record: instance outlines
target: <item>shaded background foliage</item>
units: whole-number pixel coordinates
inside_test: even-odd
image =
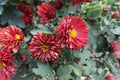
[[[112,17],[112,13],[116,10],[120,10],[120,3],[118,3],[114,0],[95,0],[91,3],[87,3],[79,4],[75,6],[71,6],[71,1],[73,0],[61,0],[64,2],[64,6],[59,10],[56,9],[57,14],[56,18],[51,21],[51,22],[44,24],[40,23],[39,17],[38,16],[36,12],[36,6],[42,4],[40,3],[44,2],[48,0],[0,0],[0,27],[4,27],[8,25],[16,25],[22,29],[25,35],[24,41],[21,45],[18,53],[17,54],[13,54],[16,58],[15,57],[15,62],[17,65],[17,72],[13,79],[11,80],[30,80],[34,77],[39,79],[42,80],[80,80],[82,76],[86,76],[91,80],[104,80],[106,74],[111,73],[115,75],[117,73],[118,65],[119,67],[118,62],[116,58],[110,55],[111,48],[110,47],[110,42],[114,40],[119,40],[120,38],[120,18],[116,19]],[[66,48],[62,49],[62,55],[60,55],[60,59],[59,62],[51,62],[45,63],[39,62],[33,59],[29,56],[30,53],[27,47],[30,40],[32,36],[38,32],[42,32],[45,33],[50,34],[54,33],[54,28],[58,27],[57,26],[58,21],[68,14],[71,15],[76,15],[83,18],[87,23],[89,28],[89,41],[87,45],[82,49],[77,51],[71,50],[68,51]],[[21,3],[25,3],[31,7],[34,14],[34,17],[32,23],[28,25],[27,25],[19,18],[24,14],[16,9],[16,5]],[[27,58],[25,62],[21,62],[21,56],[26,56]],[[105,13],[104,9],[107,5],[110,9],[106,12]],[[50,0],[52,5],[54,5],[53,0]]]

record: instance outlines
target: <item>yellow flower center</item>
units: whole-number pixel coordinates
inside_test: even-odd
[[[98,3],[102,6],[103,5],[103,1],[101,1]]]
[[[20,40],[21,36],[18,34],[16,34],[15,37],[15,39]]]
[[[51,46],[48,45],[44,45],[44,44],[40,47],[46,51],[44,52],[48,52],[49,51],[49,47]]]
[[[3,62],[1,60],[0,62],[0,68],[4,67],[3,66]]]
[[[75,29],[73,29],[69,32],[71,33],[69,34],[71,38],[75,38],[77,35],[77,33]]]

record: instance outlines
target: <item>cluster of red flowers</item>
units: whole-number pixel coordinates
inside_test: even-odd
[[[1,28],[0,31],[0,36],[1,34],[0,39],[0,45],[2,49],[0,51],[0,79],[3,80],[11,80],[11,78],[15,75],[16,71],[16,65],[12,62],[14,61],[14,57],[12,55],[11,57],[11,52],[15,52],[14,53],[18,52],[19,46],[22,42],[24,38],[24,35],[21,29],[15,26],[8,26],[4,28]]]
[[[86,22],[81,18],[77,16],[70,16],[68,15],[64,17],[58,22],[58,26],[55,30],[55,35],[50,34],[38,33],[34,35],[29,44],[28,47],[31,53],[30,55],[35,59],[42,62],[54,61],[58,61],[59,60],[59,56],[61,53],[61,49],[64,47],[69,50],[78,50],[82,48],[87,44],[88,40],[88,30]],[[12,62],[14,61],[14,57],[10,54],[13,52],[13,53],[17,53],[19,49],[19,47],[22,42],[24,38],[24,34],[21,29],[15,26],[8,26],[4,28],[1,28],[0,31],[0,48],[1,46],[0,55],[0,79],[5,80],[9,80],[15,75],[16,71],[16,65]],[[51,5],[50,2],[45,2],[38,6],[37,7],[38,10],[37,13],[40,17],[41,21],[41,23],[45,23],[49,22],[56,17],[56,13],[55,8],[57,9],[61,9],[64,3],[59,0],[54,0],[54,6]],[[21,11],[23,14],[23,15],[21,19],[26,23],[24,24],[28,24],[32,22],[33,15],[32,11],[29,6],[28,6],[25,4],[19,4],[21,5],[17,5],[17,10]],[[114,56],[120,57],[120,42],[118,41],[114,41],[110,43],[113,49],[112,54]],[[73,6],[80,3],[86,2],[90,2],[93,0],[72,0],[72,6]],[[110,75],[109,74],[106,78],[106,80],[114,80],[114,78]],[[119,13],[116,11],[113,15],[113,17],[117,18],[120,17],[120,15],[118,16]],[[26,56],[22,56],[21,59],[22,61],[20,62],[25,62],[26,60]],[[88,80],[88,78],[86,77],[82,77],[82,80]],[[105,9],[105,11],[108,11],[108,9]]]
[[[84,47],[88,41],[88,32],[87,25],[83,19],[76,16],[69,16],[69,15],[65,17],[59,22],[58,23],[58,29],[57,27],[55,31],[57,36],[56,38],[54,35],[52,35],[40,33],[35,34],[32,39],[30,43],[29,42],[29,47],[31,54],[31,56],[37,60],[42,61],[40,62],[56,61],[58,60],[61,48],[64,47],[66,47],[68,49],[76,50],[80,49]],[[56,17],[56,13],[54,7],[48,2],[44,2],[46,3],[43,3],[39,6],[37,6],[38,11],[37,12],[38,14],[41,18],[41,23],[45,23],[50,21]],[[62,7],[63,3],[59,0],[55,0],[55,4],[56,9],[60,9]],[[56,4],[59,4],[59,6],[57,5]]]
[[[88,41],[88,31],[87,26],[84,20],[76,16],[66,16],[59,22],[58,23],[58,28],[56,28],[56,36],[48,34],[40,33],[35,34],[32,39],[28,46],[30,50],[31,54],[31,56],[37,60],[42,61],[40,62],[57,61],[59,58],[59,54],[61,54],[61,51],[60,51],[63,47],[63,46],[69,49],[73,49],[76,50],[81,48],[85,46],[85,45]],[[12,62],[14,61],[14,57],[10,54],[13,52],[13,53],[17,53],[19,49],[19,46],[22,42],[24,38],[24,34],[21,29],[15,26],[6,26],[8,27],[1,28],[0,31],[0,44],[1,48],[0,53],[0,79],[5,80],[10,80],[14,75],[16,71],[16,65]],[[41,18],[41,22],[44,23],[48,22],[55,18],[56,17],[56,13],[54,7],[49,3],[42,3],[41,6],[37,6],[38,11],[37,12],[38,14]],[[31,23],[33,16],[32,9],[31,11],[30,7],[24,4],[19,4],[21,5],[17,5],[17,9],[22,12],[23,12],[23,16],[21,19],[27,24]],[[55,0],[55,5],[56,9],[58,9],[62,8],[63,3],[59,0]],[[21,57],[23,63],[26,59],[27,58],[23,56],[24,57]],[[57,5],[58,4],[60,5]]]
[[[31,56],[36,59],[43,62],[54,61],[58,60],[61,48],[64,46],[65,47],[68,49],[76,50],[80,49],[85,46],[88,41],[88,31],[87,26],[84,20],[76,16],[68,16],[64,17],[59,23],[58,21],[58,28],[56,28],[56,32],[57,38],[52,35],[40,33],[37,33],[37,34],[33,36],[32,40],[29,44],[29,48],[31,53]]]

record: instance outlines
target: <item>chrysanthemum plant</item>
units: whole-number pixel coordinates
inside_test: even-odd
[[[118,80],[114,78],[117,73],[119,67],[120,49],[120,0],[0,0],[0,80]]]

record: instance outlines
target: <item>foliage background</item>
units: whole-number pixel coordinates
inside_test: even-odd
[[[77,5],[73,7],[71,5],[71,1],[73,0],[61,0],[64,2],[64,6],[60,10],[56,10],[57,14],[57,17],[49,23],[44,24],[40,23],[39,17],[38,16],[36,12],[36,6],[42,4],[40,3],[44,2],[48,0],[0,0],[0,27],[4,27],[8,25],[16,25],[21,28],[25,35],[24,41],[21,45],[18,53],[14,54],[13,54],[16,58],[15,57],[15,62],[17,65],[17,73],[13,78],[12,80],[30,80],[34,77],[39,79],[37,80],[80,80],[82,76],[86,76],[91,80],[103,80],[106,75],[106,74],[111,73],[115,75],[117,73],[118,63],[117,59],[114,57],[110,55],[111,48],[110,47],[110,41],[115,40],[119,40],[120,38],[120,17],[119,19],[115,19],[112,17],[112,13],[116,10],[120,10],[120,3],[118,3],[114,0],[95,0],[91,3],[85,3]],[[61,18],[67,15],[76,15],[83,18],[87,23],[89,28],[89,41],[87,45],[82,49],[77,51],[70,51],[65,49],[65,47],[62,51],[62,55],[60,57],[60,61],[58,62],[54,62],[42,63],[35,60],[30,57],[30,53],[27,47],[30,40],[32,36],[38,32],[44,32],[42,33],[52,34],[57,26],[57,22],[61,20]],[[26,24],[19,18],[22,16],[22,13],[16,9],[16,5],[21,3],[25,3],[31,7],[33,11],[34,15],[34,17],[32,23],[28,25],[24,25]],[[27,56],[27,58],[25,62],[21,62],[21,56]],[[110,8],[108,12],[104,12],[104,8],[107,6],[111,7]],[[50,0],[53,5],[53,0]]]

